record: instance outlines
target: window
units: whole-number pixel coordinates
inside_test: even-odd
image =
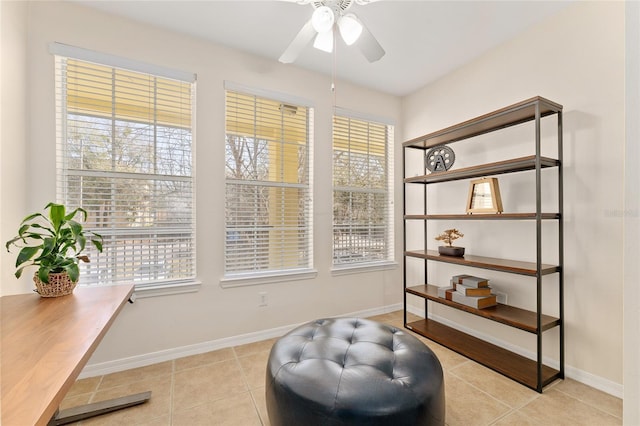
[[[343,267],[368,266],[382,262],[393,262],[393,236],[391,227],[393,222],[392,160],[393,126],[351,117],[346,112],[338,111],[342,114],[335,115],[333,125],[333,265],[337,268]]]
[[[195,227],[193,167],[192,112],[195,78],[185,81],[63,56],[56,56],[56,93],[58,136],[58,199],[71,207],[80,206],[89,212],[86,227],[104,236],[103,253],[89,252],[91,263],[81,263],[81,283],[89,285],[134,282],[137,289],[177,286],[195,280]]]
[[[311,161],[310,124],[312,117],[312,108],[233,90],[226,89],[226,130],[225,175],[226,179],[225,216],[226,237],[225,242],[225,279],[257,278],[261,276],[293,274],[308,272],[312,267],[312,245]]]

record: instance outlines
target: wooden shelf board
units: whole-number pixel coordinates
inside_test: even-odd
[[[462,257],[440,255],[437,250],[413,250],[404,252],[405,256],[413,257],[437,261],[487,269],[532,276],[536,276],[536,263],[488,257],[469,255]],[[541,274],[545,275],[561,271],[560,267],[556,265],[541,264]]]
[[[540,116],[543,117],[558,113],[562,111],[563,106],[542,97],[537,96],[526,100],[452,126],[411,140],[403,143],[403,147],[412,147],[426,149],[439,145],[459,141],[496,130],[512,126],[534,120],[536,116],[536,107],[539,107]]]
[[[463,355],[538,392],[542,392],[542,388],[561,377],[560,371],[542,364],[542,384],[538,387],[537,372],[537,362],[452,328],[448,327],[433,320],[423,319],[406,324],[406,328],[447,347]]]
[[[468,167],[441,172],[436,172],[424,175],[405,178],[405,183],[415,183],[426,184],[439,183],[464,179],[523,171],[535,169],[535,155],[533,155],[507,160]],[[541,157],[541,168],[557,167],[560,164],[558,160],[546,157]]]
[[[437,291],[438,287],[433,285],[420,285],[406,288],[406,292],[457,309],[498,322],[532,333],[537,333],[537,316],[535,312],[503,304],[483,309],[477,309],[439,297]],[[548,315],[541,315],[541,330],[545,331],[559,325],[559,319]]]
[[[404,220],[536,220],[536,215],[535,211],[530,213],[502,213],[498,214],[494,213],[453,214],[438,214],[416,215],[405,215]],[[548,220],[560,219],[561,215],[558,213],[541,213],[541,219]]]

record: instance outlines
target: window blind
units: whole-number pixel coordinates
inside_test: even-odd
[[[386,261],[393,261],[393,236],[391,227],[393,222],[393,192],[392,188],[393,166],[392,148],[393,144],[393,126],[347,116],[335,115],[333,121],[333,265],[340,266]]]
[[[310,137],[311,133],[312,108],[286,103],[256,95],[226,90],[226,128],[225,175],[226,179],[225,214],[225,277],[261,275],[306,270],[312,268],[312,238],[311,169],[312,159]]]
[[[56,55],[56,86],[58,199],[70,207],[79,206],[88,211],[85,227],[103,235],[103,253],[98,254],[92,246],[89,250],[90,263],[81,263],[81,285],[135,282],[138,288],[189,281],[195,279],[195,227],[192,120],[195,83]]]

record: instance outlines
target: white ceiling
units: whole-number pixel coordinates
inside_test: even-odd
[[[364,5],[353,4],[350,10],[360,18],[386,51],[386,55],[378,62],[370,63],[352,46],[348,48],[340,39],[335,56],[315,49],[310,44],[295,62],[286,66],[297,66],[331,75],[335,60],[336,77],[384,92],[400,96],[405,95],[446,74],[557,12],[569,4],[570,0],[542,1],[416,1],[383,0]],[[113,1],[74,0],[86,6],[206,39],[276,61],[314,11],[312,6],[283,1]]]

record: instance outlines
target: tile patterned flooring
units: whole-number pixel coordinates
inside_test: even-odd
[[[122,425],[175,426],[218,425],[251,426],[269,425],[266,409],[264,380],[265,368],[270,348],[275,339],[263,341],[219,350],[107,375],[83,379],[76,382],[61,405],[62,409],[78,405],[150,390],[152,394],[151,400],[142,405],[83,421],[81,425]],[[446,424],[451,426],[494,425],[586,425],[601,426],[622,424],[622,400],[569,379],[552,384],[540,395],[440,345],[416,335],[436,353],[444,369],[446,400]],[[402,312],[398,311],[369,318],[402,328]]]

